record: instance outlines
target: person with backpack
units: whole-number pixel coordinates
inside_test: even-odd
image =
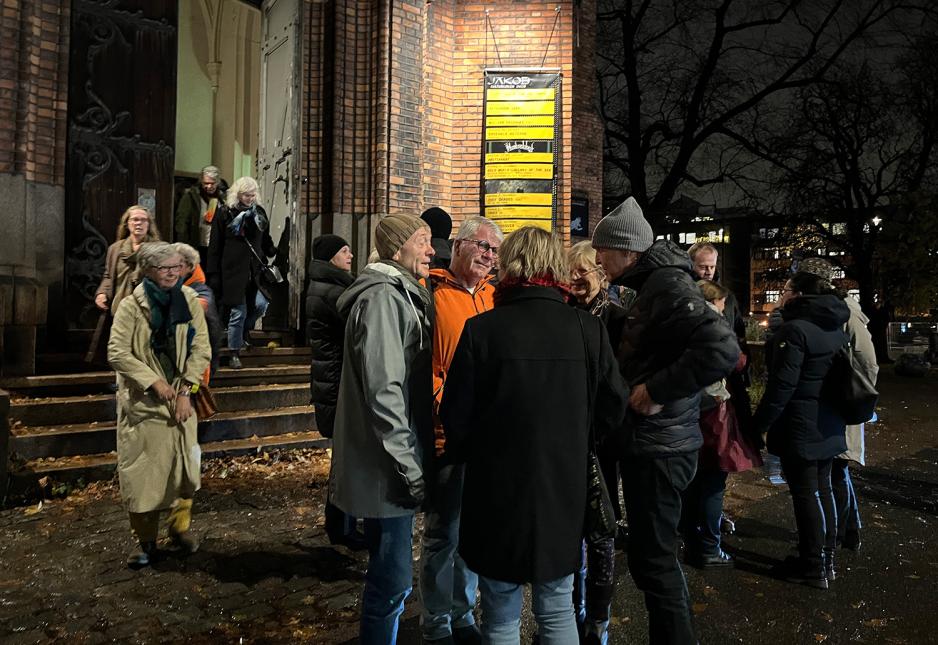
[[[833,460],[831,479],[837,517],[837,544],[849,550],[858,551],[861,543],[859,530],[862,526],[857,498],[850,473],[850,461],[865,465],[865,430],[864,423],[852,424],[843,424],[847,449]],[[858,365],[870,383],[875,384],[878,374],[878,365],[873,339],[868,329],[869,319],[863,312],[858,301],[848,296],[845,301],[850,311],[850,317],[847,323],[846,331]],[[801,263],[801,270],[829,280],[833,274],[833,265],[821,258],[810,258]]]
[[[830,421],[836,413],[832,407],[822,401],[821,391],[836,354],[847,341],[843,327],[849,318],[849,310],[841,293],[826,280],[810,273],[798,272],[785,283],[781,314],[784,321],[766,346],[768,380],[764,394],[754,417],[755,429],[767,433],[768,450],[779,457],[792,498],[799,539],[798,556],[787,558],[778,571],[786,580],[825,590],[834,574],[833,561],[836,536],[836,519],[831,481],[831,469],[834,457],[846,450],[843,429]]]

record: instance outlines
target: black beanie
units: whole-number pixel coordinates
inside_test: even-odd
[[[430,228],[432,237],[437,238],[448,239],[452,231],[452,221],[450,216],[444,209],[437,207],[431,207],[423,212],[420,217]]]
[[[325,234],[314,239],[312,246],[313,254],[313,258],[319,260],[327,262],[331,260],[343,247],[348,246],[348,242],[340,236],[331,234]]]

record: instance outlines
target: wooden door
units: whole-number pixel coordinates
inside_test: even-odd
[[[97,315],[92,300],[102,273],[107,246],[114,242],[119,219],[128,206],[141,202],[153,206],[162,238],[171,240],[175,126],[177,35],[177,0],[72,0],[70,41],[66,181],[66,243],[65,320],[68,328],[92,328]]]

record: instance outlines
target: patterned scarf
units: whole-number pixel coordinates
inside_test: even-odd
[[[235,236],[244,237],[244,225],[249,221],[253,221],[258,230],[265,231],[269,224],[267,216],[261,211],[254,207],[257,205],[246,206],[240,203],[233,209],[238,213],[228,225],[228,230]]]

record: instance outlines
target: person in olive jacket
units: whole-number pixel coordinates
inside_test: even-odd
[[[799,537],[799,555],[785,562],[780,572],[790,581],[826,590],[833,573],[833,555],[836,543],[836,514],[831,482],[831,470],[834,457],[845,451],[844,425],[833,409],[821,401],[821,389],[835,354],[847,341],[844,327],[851,314],[841,294],[825,279],[810,273],[798,272],[789,279],[784,288],[781,312],[784,322],[775,332],[766,347],[768,383],[754,417],[755,428],[768,434],[767,447],[771,453],[780,457],[784,474],[789,485]]]
[[[309,280],[305,302],[307,341],[311,349],[310,401],[315,407],[316,426],[321,436],[332,438],[342,364],[345,320],[338,312],[337,301],[342,294],[355,280],[351,271],[353,255],[346,240],[337,235],[326,234],[313,239],[312,256],[307,273]],[[356,529],[357,521],[354,516],[347,515],[328,501],[328,495],[325,510],[325,530],[331,544],[342,544],[354,550],[365,549],[364,536]]]
[[[542,643],[578,643],[572,600],[573,574],[578,569],[587,498],[587,465],[590,424],[594,424],[597,435],[618,431],[627,397],[601,320],[565,304],[567,269],[563,248],[558,238],[537,227],[523,227],[509,236],[499,250],[500,272],[493,309],[466,320],[448,375],[441,411],[449,459],[466,465],[458,549],[467,566],[479,575],[482,612],[482,633],[485,642],[517,642],[522,599],[522,585],[532,583],[533,609]],[[593,419],[589,418],[588,398],[593,398]]]
[[[703,388],[727,376],[736,365],[740,351],[734,332],[720,315],[709,308],[694,280],[691,262],[686,252],[670,240],[656,240],[635,198],[629,198],[598,223],[592,241],[598,261],[613,284],[634,289],[637,294],[628,309],[621,337],[612,341],[618,348],[619,369],[632,390],[622,432],[618,433],[625,505],[629,527],[628,560],[632,577],[645,595],[651,643],[695,643],[687,585],[676,555],[682,493],[694,475],[702,437],[699,426],[700,393]]]

